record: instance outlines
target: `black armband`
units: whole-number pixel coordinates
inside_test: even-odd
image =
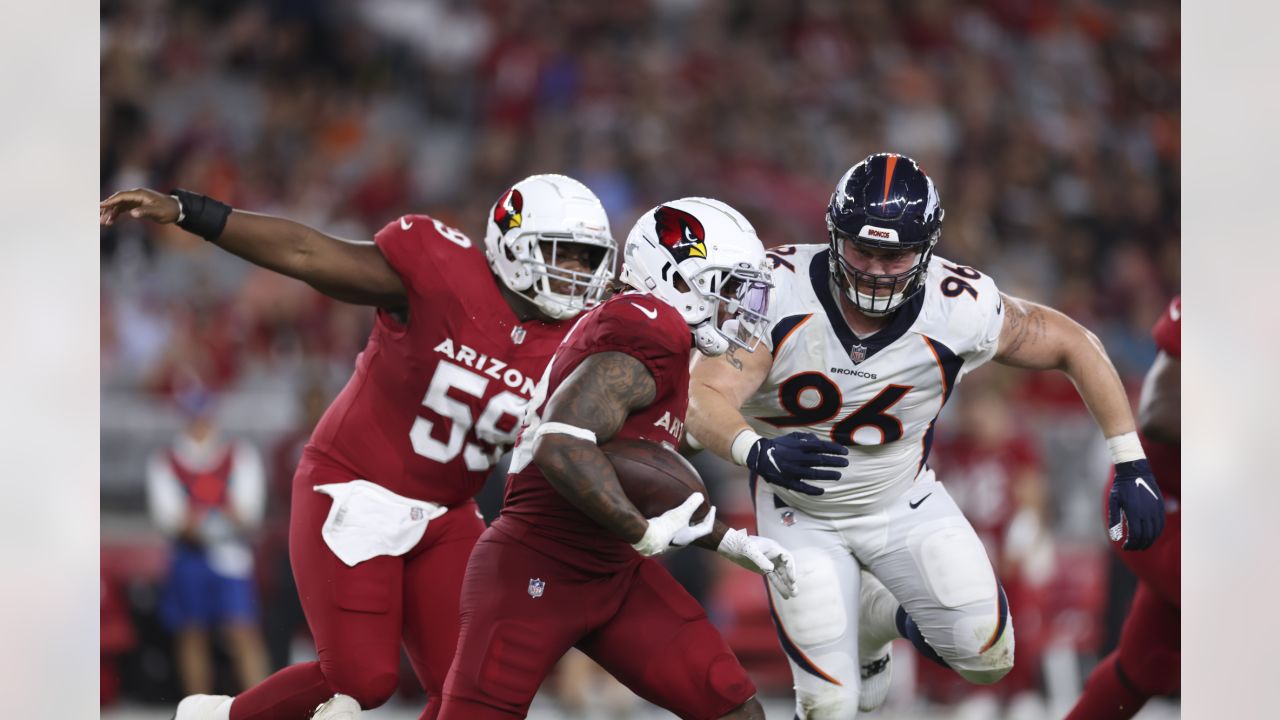
[[[186,231],[198,235],[208,241],[215,241],[222,232],[232,209],[229,205],[201,194],[181,189],[174,189],[169,193],[179,202],[179,216],[176,222],[177,226]]]

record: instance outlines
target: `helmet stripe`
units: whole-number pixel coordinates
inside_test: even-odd
[[[894,154],[888,154],[886,158],[886,163],[885,176],[882,200],[881,205],[883,209],[887,203],[888,195],[891,185],[898,155]]]

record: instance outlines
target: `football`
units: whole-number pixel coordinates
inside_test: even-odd
[[[637,439],[614,439],[600,447],[613,466],[622,487],[627,496],[647,518],[654,517],[682,503],[694,492],[701,492],[706,498],[707,492],[696,470],[684,457],[660,444]],[[702,519],[708,511],[708,504],[704,501],[693,516],[694,521]]]

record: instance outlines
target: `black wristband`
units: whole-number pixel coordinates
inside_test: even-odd
[[[222,232],[232,209],[229,205],[201,194],[181,189],[172,189],[169,194],[177,199],[180,205],[179,219],[176,224],[185,231],[198,235],[208,241],[215,241]]]

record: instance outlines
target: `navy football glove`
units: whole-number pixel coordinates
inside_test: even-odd
[[[838,471],[817,469],[826,467],[839,468],[848,466],[848,449],[836,443],[819,439],[810,433],[802,432],[794,432],[773,439],[761,438],[752,445],[747,456],[747,467],[767,482],[798,492],[810,495],[822,495],[826,490],[807,484],[804,480],[838,480],[842,476]]]
[[[1110,492],[1108,512],[1109,536],[1114,542],[1124,539],[1123,550],[1142,550],[1151,546],[1163,530],[1165,522],[1164,502],[1147,460],[1140,459],[1116,464],[1115,478]]]

